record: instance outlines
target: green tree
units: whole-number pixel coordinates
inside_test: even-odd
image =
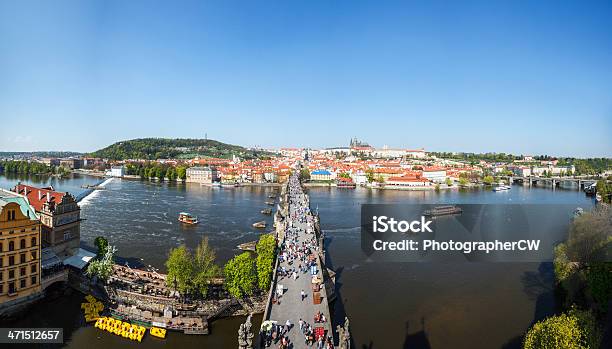
[[[97,257],[100,258],[105,255],[108,247],[108,243],[107,239],[101,236],[99,236],[94,239],[94,245],[96,246],[97,250]]]
[[[228,261],[224,268],[225,284],[225,288],[233,297],[238,298],[253,294],[257,281],[257,275],[255,262],[247,251],[241,254]]]
[[[106,281],[112,274],[114,262],[114,254],[117,250],[112,246],[108,246],[105,251],[104,257],[100,259],[96,259],[91,261],[86,271],[86,274],[91,277],[96,277],[102,281]]]
[[[177,248],[171,249],[169,253],[169,256],[165,264],[168,272],[166,279],[167,285],[177,290],[183,294],[189,293],[193,291],[193,283],[191,282],[193,274],[193,266],[192,259],[185,245],[182,245]]]
[[[220,268],[215,264],[216,254],[214,250],[209,245],[208,238],[204,237],[196,249],[193,261],[194,265],[192,269],[194,273],[193,278],[193,283],[195,288],[202,296],[206,297],[210,285],[210,281],[220,273]]]
[[[448,186],[452,186],[453,182],[451,179],[452,178],[447,177],[445,180],[445,184]],[[439,189],[439,184],[438,187]]]
[[[494,178],[492,176],[488,175],[483,178],[483,182],[488,185],[490,185],[494,182]]]
[[[547,318],[534,324],[527,333],[524,340],[523,347],[525,349],[593,349],[599,348],[601,336],[594,317],[590,312],[573,309],[566,313]]]
[[[612,191],[612,190],[611,186],[607,184],[606,180],[598,180],[596,184],[596,189],[597,193],[601,196],[603,201],[607,203],[610,203],[611,199],[610,195]]]
[[[612,232],[609,227],[612,220],[612,210],[608,206],[602,205],[597,207],[590,212],[586,212],[574,219],[570,226],[567,240],[555,248],[554,261],[555,278],[566,293],[566,305],[586,299],[590,306],[594,308],[606,309],[612,293],[612,266],[610,253],[612,249]]]
[[[459,185],[463,187],[467,186],[469,182],[467,178],[463,177],[462,176],[459,180]]]
[[[367,171],[366,169],[366,178],[369,183],[375,182],[374,181],[374,171],[372,169],[368,169]]]
[[[310,180],[310,171],[307,169],[302,169],[299,174],[300,181],[301,180],[306,181]]]
[[[176,171],[177,173],[177,177],[182,180],[185,180],[186,178],[186,167],[184,166],[177,166]]]
[[[276,242],[275,237],[269,234],[266,234],[261,236],[256,246],[257,257],[256,261],[257,273],[258,286],[261,290],[265,290],[269,289],[271,283],[271,279],[273,271],[276,247]]]

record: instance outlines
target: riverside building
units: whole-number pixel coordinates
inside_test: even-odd
[[[27,197],[29,203],[39,215],[42,224],[41,233],[43,243],[53,251],[62,260],[68,258],[78,252],[80,241],[80,208],[77,203],[75,197],[68,193],[54,191],[52,187],[48,188],[38,188],[21,184],[17,184],[12,191]]]
[[[206,184],[211,184],[214,182],[218,181],[218,174],[216,169],[212,167],[191,167],[186,170],[186,182]]]
[[[29,203],[26,197],[0,188],[0,315],[9,313],[37,299],[42,295],[41,290],[40,270],[41,246],[40,240],[41,232],[41,224],[33,208]]]

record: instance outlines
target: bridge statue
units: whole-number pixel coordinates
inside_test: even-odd
[[[254,345],[252,344],[254,335],[251,330],[252,326],[251,321],[252,313],[247,318],[245,323],[241,324],[238,331],[238,339],[239,349],[252,349]]]

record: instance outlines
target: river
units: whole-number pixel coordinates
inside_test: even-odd
[[[351,190],[328,188],[309,188],[312,206],[319,209],[322,226],[327,238],[328,262],[338,273],[337,280],[340,298],[333,307],[335,321],[349,315],[355,348],[520,348],[520,337],[533,321],[554,313],[556,304],[553,290],[552,267],[550,263],[463,263],[459,264],[413,263],[367,263],[360,246],[360,205],[366,203],[529,203],[568,204],[589,208],[593,202],[577,189],[529,188],[515,185],[511,191],[500,193],[483,190],[428,192]],[[218,261],[222,263],[237,253],[237,244],[257,239],[262,232],[251,227],[252,222],[265,219],[270,223],[272,218],[259,214],[272,188],[246,187],[228,189],[204,187],[198,185],[112,179],[103,189],[94,193],[82,204],[82,245],[91,246],[96,236],[105,236],[130,265],[143,264],[162,268],[169,249],[184,244],[193,248],[205,235],[217,251]],[[83,325],[77,297],[59,297],[42,302],[33,311],[39,316],[22,318],[11,326],[49,326],[60,324],[66,328],[66,348],[80,348],[86,345],[92,348],[119,347],[125,340]],[[243,317],[213,322],[211,336],[187,336],[173,333],[163,342],[147,336],[140,347],[161,347],[163,343],[186,348],[235,348],[238,327]],[[56,189],[79,193],[83,184],[97,183],[100,179],[76,175],[69,179],[20,179],[35,185],[53,184]],[[201,224],[194,227],[182,227],[176,220],[179,211],[187,211],[199,217]],[[0,177],[0,187],[9,188],[17,182],[17,177]]]

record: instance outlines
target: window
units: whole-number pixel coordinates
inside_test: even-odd
[[[32,237],[31,242],[31,246],[33,246],[31,247],[36,246],[37,242],[36,237]]]
[[[15,247],[14,241],[10,241],[9,244],[9,251],[14,251]]]
[[[25,276],[26,274],[26,269],[27,268],[23,267],[21,268],[20,269],[20,276]]]
[[[71,233],[69,232],[65,232],[63,236],[64,236],[64,241],[67,241],[71,239],[72,237]]]
[[[26,241],[25,239],[21,239],[20,242],[20,247],[21,249],[25,249],[26,247]]]
[[[35,285],[36,284],[36,280],[37,280],[36,276],[32,276],[31,279],[31,285]]]
[[[4,272],[0,271],[0,281],[4,280],[3,279],[3,273]]]
[[[31,273],[36,273],[37,271],[37,267],[36,269],[37,265],[36,264],[32,264],[31,267]]]
[[[9,275],[8,279],[14,279],[14,270],[9,270]]]
[[[12,282],[10,284],[9,282],[8,293],[10,294],[14,294],[16,290],[15,289],[15,284],[16,283]]]
[[[26,263],[26,254],[24,253],[23,252],[20,256],[20,263]]]
[[[26,286],[26,281],[25,279],[21,279],[20,282],[20,288],[25,288]]]
[[[31,259],[34,260],[36,259],[37,253],[36,251],[31,251]]]
[[[11,266],[15,264],[14,257],[15,256],[9,256],[9,266]]]
[[[5,285],[1,284],[0,285],[0,294],[2,294],[4,292],[3,287]]]
[[[0,242],[0,252],[4,251],[3,250],[3,243]]]

